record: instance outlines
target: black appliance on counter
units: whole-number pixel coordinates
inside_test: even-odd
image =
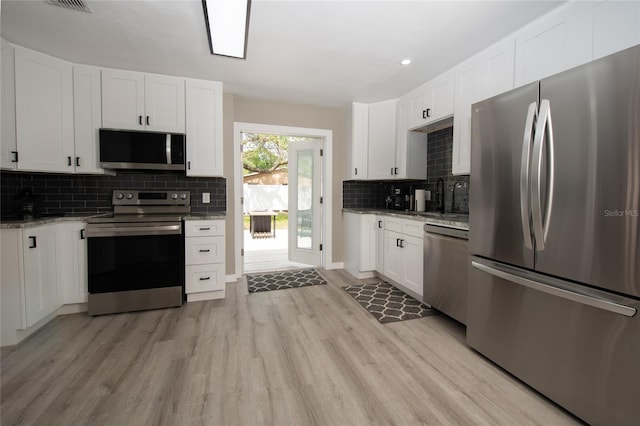
[[[168,307],[181,306],[184,298],[184,272],[185,268],[183,216],[190,212],[190,191],[155,191],[115,190],[112,197],[113,214],[89,219],[86,231],[88,254],[88,314],[97,315]]]

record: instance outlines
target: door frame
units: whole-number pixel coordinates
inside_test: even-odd
[[[333,177],[331,163],[333,130],[319,129],[240,122],[234,122],[234,205],[235,269],[236,278],[240,278],[243,273],[243,259],[241,252],[243,241],[243,210],[241,200],[243,196],[243,180],[241,163],[242,141],[242,133],[259,133],[289,136],[302,136],[322,139],[323,154],[322,159],[322,194],[323,198],[322,213],[322,227],[321,236],[323,247],[321,254],[321,266],[326,269],[332,269],[336,268],[332,261],[332,213],[333,209],[332,190]]]

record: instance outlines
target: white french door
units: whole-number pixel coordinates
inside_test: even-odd
[[[290,261],[317,266],[321,266],[321,220],[322,216],[321,205],[322,190],[321,181],[321,172],[322,168],[321,157],[322,139],[310,139],[305,141],[290,143],[288,147],[288,207],[289,211],[288,224],[288,255]]]

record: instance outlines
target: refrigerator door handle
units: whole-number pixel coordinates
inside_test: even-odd
[[[522,227],[525,247],[529,249],[533,249],[532,239],[530,205],[530,182],[531,160],[530,156],[531,152],[531,146],[537,115],[537,103],[533,102],[529,106],[526,118],[522,148],[521,172],[520,179],[520,204]]]
[[[551,282],[545,283],[541,282],[537,274],[494,262],[492,261],[475,259],[471,261],[472,266],[477,269],[492,275],[534,290],[572,301],[578,303],[591,306],[599,309],[629,317],[633,317],[636,313],[636,308],[624,305],[615,301],[606,299],[593,295],[585,294],[586,292],[579,292],[559,287]],[[553,281],[553,279],[548,278],[544,281]]]
[[[553,205],[554,185],[554,146],[550,104],[547,99],[543,99],[540,103],[539,119],[536,126],[533,149],[532,180],[531,194],[533,230],[536,242],[536,250],[541,251],[545,249],[545,244],[549,229],[550,217]],[[543,219],[542,212],[542,191],[541,187],[542,183],[541,175],[544,144],[545,139],[548,145],[547,172],[547,197],[546,210]]]

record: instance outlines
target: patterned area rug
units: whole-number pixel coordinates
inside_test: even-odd
[[[252,293],[264,291],[276,290],[294,288],[317,285],[323,285],[327,282],[313,269],[300,269],[302,270],[284,271],[260,274],[250,274],[246,275],[248,286],[248,291]]]
[[[351,285],[342,288],[381,323],[386,323],[411,319],[415,319],[437,314],[436,310],[430,308],[394,287],[386,282],[381,282],[365,285]]]

